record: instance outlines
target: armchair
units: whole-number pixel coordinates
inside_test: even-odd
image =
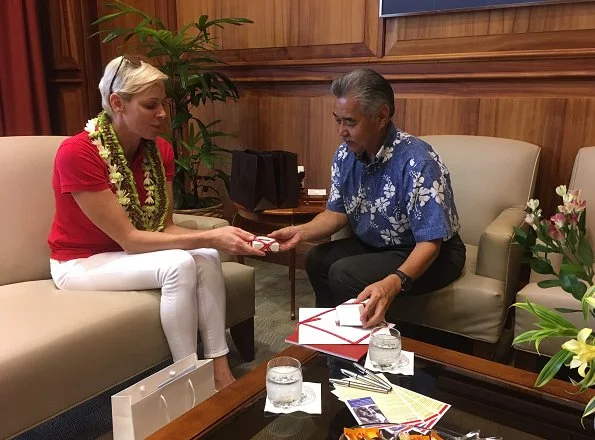
[[[580,149],[576,156],[569,185],[569,189],[581,189],[581,198],[587,201],[587,207],[586,228],[590,237],[591,245],[594,245],[592,235],[595,230],[595,213],[591,210],[595,204],[595,176],[593,172],[595,168],[595,147],[586,147]],[[529,284],[517,293],[516,302],[524,302],[528,300],[551,309],[559,308],[576,309],[582,308],[580,302],[559,287],[541,289],[537,284],[540,280],[547,279],[547,276],[540,275],[532,271],[530,277]],[[516,337],[526,331],[535,329],[536,320],[533,315],[520,309],[516,309],[514,336]],[[539,353],[551,356],[559,351],[562,343],[567,340],[563,338],[548,338],[539,344]],[[584,324],[582,313],[568,313],[563,316],[581,329]],[[515,349],[530,353],[536,353],[534,345],[527,343],[515,345]],[[549,255],[556,270],[561,262],[560,254]],[[595,328],[595,319],[591,316],[588,322],[591,328]]]
[[[389,318],[460,335],[481,342],[495,344],[500,340],[509,308],[513,301],[517,287],[522,250],[520,246],[512,243],[513,226],[522,226],[525,217],[524,208],[534,189],[540,150],[539,146],[516,140],[490,137],[453,135],[438,135],[421,137],[435,149],[449,169],[461,226],[460,235],[466,246],[467,260],[463,275],[449,286],[427,295],[415,296],[397,296],[389,311]]]

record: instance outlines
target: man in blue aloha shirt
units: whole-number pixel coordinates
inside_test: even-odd
[[[358,301],[368,300],[362,311],[362,320],[367,328],[383,320],[394,298],[401,294],[422,294],[440,289],[458,278],[465,264],[465,247],[458,234],[459,222],[448,170],[429,144],[396,128],[392,122],[394,111],[394,93],[388,81],[371,69],[359,69],[338,77],[332,84],[331,91],[335,97],[334,112],[338,133],[344,139],[334,155],[331,171],[331,185],[326,210],[308,223],[281,229],[269,235],[279,241],[281,250],[291,249],[301,241],[327,237],[349,224],[355,236],[322,244],[312,248],[306,259],[306,269],[315,292],[317,307],[333,307],[355,296]]]

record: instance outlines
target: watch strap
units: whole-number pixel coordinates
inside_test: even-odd
[[[405,292],[409,291],[411,287],[413,281],[412,280],[409,276],[400,270],[396,269],[393,273],[399,277],[401,281],[401,290]]]

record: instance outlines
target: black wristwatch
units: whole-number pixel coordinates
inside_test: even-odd
[[[411,289],[413,281],[410,277],[403,272],[397,269],[392,273],[399,277],[401,281],[401,289],[403,292],[407,292]]]

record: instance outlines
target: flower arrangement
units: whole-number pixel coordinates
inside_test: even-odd
[[[552,379],[563,365],[578,370],[581,380],[577,382],[571,378],[572,383],[582,392],[595,385],[595,338],[587,324],[589,316],[595,317],[595,290],[593,265],[594,261],[593,252],[586,236],[586,202],[580,199],[580,190],[570,191],[563,185],[556,188],[556,192],[562,199],[562,205],[558,206],[557,213],[549,218],[543,218],[538,200],[530,200],[527,205],[528,211],[525,221],[531,228],[528,233],[519,228],[515,228],[515,240],[530,251],[529,264],[535,272],[551,277],[538,283],[540,288],[559,287],[570,294],[580,302],[580,309],[555,309],[555,311],[531,302],[517,303],[513,305],[530,313],[538,318],[537,329],[528,331],[516,337],[512,343],[534,342],[539,353],[539,343],[548,338],[563,337],[568,339],[542,369],[536,381],[535,387],[543,386]],[[562,315],[568,313],[582,313],[585,323],[584,328],[579,329]],[[595,396],[587,405],[582,418],[595,413]],[[562,261],[558,270],[547,256],[551,254],[560,254]]]

